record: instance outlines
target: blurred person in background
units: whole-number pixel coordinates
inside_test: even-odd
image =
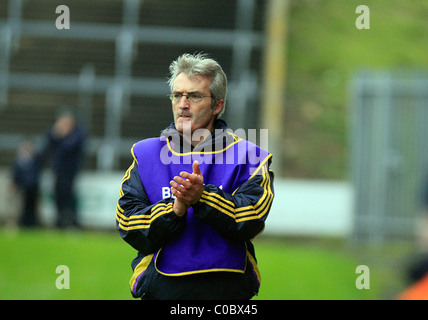
[[[410,283],[408,287],[404,291],[399,294],[398,299],[403,300],[428,300],[428,174],[423,182],[421,197],[421,220],[418,224],[417,234],[418,250],[415,257],[411,258],[411,259],[406,275]]]
[[[76,177],[82,164],[84,153],[84,145],[86,133],[82,125],[78,121],[77,111],[72,106],[64,106],[59,109],[56,121],[47,134],[43,154],[51,158],[53,171],[55,176],[55,185],[54,189],[57,218],[56,226],[60,228],[71,227],[80,227],[77,210],[75,189],[74,191]]]
[[[34,143],[29,139],[25,139],[20,145],[17,150],[17,156],[12,169],[12,187],[13,191],[20,192],[22,197],[22,207],[21,214],[19,218],[19,225],[26,227],[33,227],[38,225],[37,216],[38,199],[39,195],[40,173],[40,156],[37,152]]]
[[[422,218],[422,222],[420,226],[420,240],[419,246],[421,250],[428,253],[428,174],[427,174],[422,187],[422,199],[421,204],[422,210],[421,211]]]
[[[133,162],[124,177],[120,190],[120,197],[117,207],[116,224],[121,237],[139,252],[132,264],[134,272],[130,284],[132,295],[146,300],[157,299],[165,300],[178,299],[250,299],[259,291],[260,275],[257,265],[254,247],[251,240],[262,231],[273,200],[273,173],[269,168],[272,155],[249,141],[239,138],[229,130],[225,121],[219,119],[225,108],[227,79],[219,63],[201,54],[184,54],[170,65],[171,76],[169,80],[174,121],[161,133],[161,137],[142,140],[132,147]],[[238,153],[246,159],[241,163],[238,159]],[[247,160],[257,155],[257,161]],[[232,156],[231,160],[225,155]]]

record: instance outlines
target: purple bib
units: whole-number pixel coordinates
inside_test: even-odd
[[[264,150],[246,140],[238,139],[223,149],[198,152],[180,153],[173,151],[173,142],[169,142],[165,137],[145,139],[134,145],[133,151],[138,163],[140,177],[149,199],[152,204],[171,196],[170,189],[170,181],[182,171],[192,172],[192,164],[194,160],[198,160],[205,184],[212,184],[231,194],[252,176],[255,170],[269,154]],[[235,241],[225,238],[207,224],[194,216],[193,209],[189,207],[186,217],[186,226],[182,234],[159,250],[154,256],[156,269],[164,275],[175,276],[215,271],[245,272],[247,252],[245,242]]]

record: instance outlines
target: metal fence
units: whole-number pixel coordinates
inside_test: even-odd
[[[352,82],[351,121],[351,166],[353,184],[355,189],[353,239],[359,242],[372,242],[381,243],[392,240],[414,240],[416,223],[420,219],[422,188],[428,178],[428,75],[420,72],[365,72],[358,73]]]

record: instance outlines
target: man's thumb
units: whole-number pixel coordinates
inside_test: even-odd
[[[196,159],[193,163],[193,173],[199,175],[201,175],[201,172],[199,167],[199,163]]]

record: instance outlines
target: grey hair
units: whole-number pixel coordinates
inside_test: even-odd
[[[178,75],[184,72],[190,78],[196,75],[200,75],[208,77],[212,79],[210,87],[210,91],[213,99],[212,108],[214,108],[216,101],[223,99],[224,103],[223,108],[217,116],[218,119],[225,111],[227,90],[227,77],[219,63],[213,59],[207,57],[207,55],[203,53],[191,54],[185,53],[170,64],[169,68],[171,76],[168,80],[168,82],[172,93],[174,82]]]

